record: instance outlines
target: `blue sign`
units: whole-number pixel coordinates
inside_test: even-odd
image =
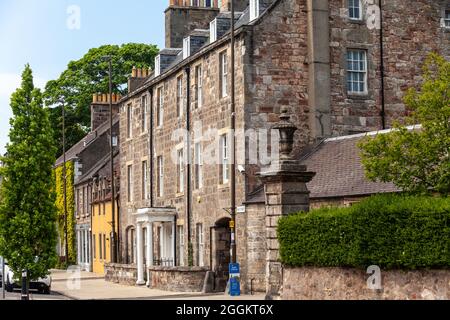
[[[240,296],[241,292],[240,291],[240,266],[237,262],[233,264],[229,264],[229,277],[230,275],[229,284],[229,295],[232,296]]]
[[[230,275],[233,274],[240,274],[240,265],[237,263],[230,263],[229,266],[229,271]]]

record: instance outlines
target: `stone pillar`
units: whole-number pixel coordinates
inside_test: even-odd
[[[175,262],[176,252],[176,217],[174,217],[174,221],[172,223],[172,251],[171,258],[173,262],[173,266],[176,266],[176,260]]]
[[[136,243],[137,255],[137,280],[136,284],[139,285],[144,285],[145,283],[144,276],[143,245],[143,226],[141,222],[138,222],[136,225],[137,245]]]
[[[287,109],[283,109],[280,117],[281,121],[272,128],[280,131],[280,144],[279,159],[273,162],[269,169],[260,173],[259,174],[265,185],[266,223],[266,298],[270,300],[279,299],[283,281],[283,266],[280,261],[279,248],[279,244],[276,231],[279,219],[284,216],[302,211],[309,212],[309,192],[306,185],[314,177],[315,173],[307,171],[305,166],[290,156],[293,148],[293,139],[296,127],[289,121],[290,117],[287,113]]]
[[[77,257],[78,265],[81,265],[81,236],[80,232],[82,231],[78,230],[77,231]]]
[[[147,251],[146,253],[147,259],[146,263],[147,267],[147,281],[146,285],[150,287],[150,275],[148,269],[149,267],[153,266],[154,262],[153,253],[153,223],[149,223],[146,225],[147,239]]]

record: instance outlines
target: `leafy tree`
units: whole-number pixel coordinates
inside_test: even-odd
[[[394,130],[387,134],[380,134],[361,143],[362,155],[362,160],[368,178],[373,181],[392,182],[403,190],[415,193],[426,193],[432,191],[448,195],[450,189],[450,62],[436,54],[430,54],[424,66],[423,82],[420,91],[409,89],[404,99],[405,104],[412,110],[412,114],[407,120],[408,125],[421,124],[421,128],[410,130],[398,123],[394,123]]]
[[[10,121],[10,142],[7,146],[7,154],[0,160],[5,164],[0,173],[4,179],[1,187],[2,199],[0,206],[0,254],[8,260],[10,267],[16,276],[20,276],[22,270],[28,270],[30,279],[45,276],[56,263],[56,243],[57,239],[55,198],[53,191],[52,167],[54,163],[56,150],[47,111],[43,107],[42,95],[39,89],[34,87],[31,67],[27,64],[22,75],[22,84],[11,97],[11,105],[13,116]]]
[[[154,59],[158,52],[158,47],[151,45],[130,43],[121,45],[106,45],[96,48],[90,49],[86,55],[77,61],[71,61],[66,69],[57,80],[51,80],[46,85],[44,96],[47,106],[54,105],[58,107],[50,109],[50,118],[54,131],[55,140],[58,141],[58,155],[62,155],[62,148],[61,101],[66,105],[66,147],[70,148],[87,134],[90,128],[90,106],[93,94],[98,92],[105,93],[109,91],[108,64],[104,57],[111,56],[113,72],[113,92],[124,95],[127,91],[126,83],[133,66],[140,68],[154,67]]]

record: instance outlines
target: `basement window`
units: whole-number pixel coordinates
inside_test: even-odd
[[[259,0],[250,0],[250,21],[252,21],[259,17],[260,6],[259,5]]]

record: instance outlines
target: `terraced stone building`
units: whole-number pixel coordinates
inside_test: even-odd
[[[162,271],[185,272],[197,272],[214,271],[213,288],[224,290],[230,256],[230,175],[236,175],[237,203],[240,208],[236,224],[237,257],[241,267],[243,291],[265,291],[267,239],[264,208],[254,201],[244,209],[245,204],[261,192],[262,183],[256,174],[270,164],[271,126],[278,121],[281,109],[287,108],[297,129],[293,152],[299,159],[308,147],[328,138],[390,128],[394,119],[401,119],[408,113],[402,101],[405,89],[420,82],[421,67],[428,53],[437,52],[450,59],[450,2],[446,0],[365,0],[236,0],[235,31],[236,128],[239,135],[236,142],[238,171],[230,173],[231,83],[230,28],[232,19],[228,1],[171,1],[166,11],[166,46],[155,59],[155,70],[133,70],[129,83],[129,93],[120,100],[120,144],[121,186],[120,248],[121,262],[136,271],[137,283],[157,287],[169,282]],[[182,281],[169,288],[183,290]]]

